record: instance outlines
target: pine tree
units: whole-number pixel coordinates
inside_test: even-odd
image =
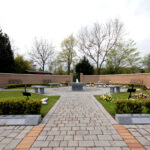
[[[83,73],[85,75],[92,75],[94,71],[94,69],[92,65],[90,64],[88,59],[84,56],[82,60],[76,65],[76,73],[81,74],[79,73]]]

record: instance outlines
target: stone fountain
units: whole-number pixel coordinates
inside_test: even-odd
[[[76,82],[69,83],[69,86],[72,86],[72,91],[83,91],[83,86],[86,86],[86,83],[79,82],[78,78],[77,80],[76,78]]]

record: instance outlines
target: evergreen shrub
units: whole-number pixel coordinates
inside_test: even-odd
[[[0,101],[0,113],[6,115],[10,115],[25,114],[40,114],[40,112],[42,104],[40,99],[31,99],[27,100],[18,98],[7,98]]]

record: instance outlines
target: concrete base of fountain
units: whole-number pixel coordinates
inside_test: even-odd
[[[86,83],[78,82],[80,83],[71,82],[73,83],[69,83],[69,86],[72,86],[72,91],[83,91],[83,86],[86,86]]]

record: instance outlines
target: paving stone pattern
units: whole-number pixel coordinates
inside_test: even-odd
[[[122,125],[113,125],[114,127],[124,140],[128,146],[128,147],[132,149],[136,149],[145,150],[144,146],[133,136],[129,130]]]
[[[45,117],[39,127],[34,128],[33,126],[0,126],[0,150],[13,150],[16,148],[19,150],[81,150],[129,150],[128,143],[132,142],[131,141],[122,137],[124,131],[118,131],[121,129],[115,129],[116,122],[106,111],[103,107],[92,95],[95,94],[101,94],[105,93],[107,89],[100,91],[96,91],[91,93],[91,91],[85,92],[75,92],[67,91],[67,92],[63,89],[58,92],[62,95],[60,99],[49,112]],[[150,125],[126,125],[125,128],[127,129],[136,139],[131,139],[142,144],[146,149],[150,150]],[[137,148],[132,148],[132,150],[143,150],[143,148]],[[57,94],[58,93],[53,92],[52,95]],[[46,91],[50,94],[51,96],[50,91]],[[130,144],[130,148],[132,145]]]
[[[60,99],[56,106],[55,110],[51,113],[47,115],[42,124],[46,124],[45,127],[37,139],[31,147],[35,149],[39,149],[68,150],[89,150],[112,149],[122,149],[127,150],[128,148],[127,144],[123,140],[116,130],[114,128],[108,116],[108,114],[103,111],[98,107],[95,99],[90,95],[78,93],[63,95]]]
[[[127,127],[128,129],[133,136],[136,137],[137,140],[143,145],[144,145],[144,147],[148,150],[150,150],[150,125],[125,125],[126,129]]]
[[[15,148],[22,140],[25,136],[32,128],[32,126],[1,126],[0,129],[0,150],[11,150]]]
[[[44,126],[34,126],[30,132],[28,132],[21,142],[20,142],[14,150],[17,150],[30,149],[30,148],[41,132],[43,130]]]

